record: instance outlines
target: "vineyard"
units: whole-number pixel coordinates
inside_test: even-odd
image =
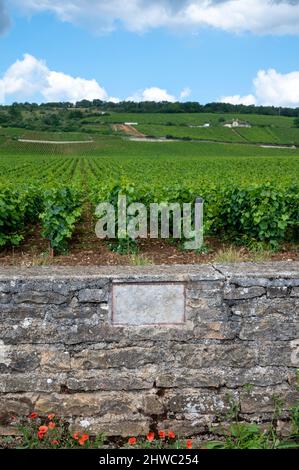
[[[209,116],[198,115],[126,115],[117,114],[96,118],[87,125],[105,127],[107,133],[66,132],[62,133],[36,131],[14,128],[0,128],[0,250],[21,245],[32,228],[37,226],[41,237],[47,241],[51,254],[57,254],[66,250],[79,222],[88,213],[91,220],[88,230],[92,230],[96,222],[94,212],[98,203],[104,201],[116,203],[118,194],[126,194],[129,202],[142,202],[147,206],[152,202],[195,202],[196,197],[201,197],[205,200],[204,219],[205,235],[253,248],[278,249],[283,242],[298,243],[299,226],[299,150],[286,148],[264,148],[251,144],[258,141],[279,144],[288,144],[299,141],[299,129],[291,128],[289,118],[277,117],[277,127],[273,127],[275,116],[250,116],[246,119],[254,124],[258,121],[264,125],[244,129],[238,128],[237,132],[218,126],[209,129],[187,127],[191,123],[204,123]],[[193,142],[134,142],[113,132],[110,123],[119,121],[121,115],[123,120],[144,121],[137,127],[140,132],[164,137],[164,132],[179,137],[199,137],[203,139],[232,142],[221,146],[217,143]],[[40,142],[23,142],[19,139],[35,139]],[[166,119],[175,121],[175,125],[168,125]],[[214,114],[212,119],[217,120],[218,116]]]

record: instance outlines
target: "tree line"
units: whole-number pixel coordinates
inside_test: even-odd
[[[105,112],[143,113],[214,113],[247,114],[253,114],[279,116],[286,116],[295,118],[299,118],[299,108],[277,107],[272,106],[236,105],[225,103],[212,102],[204,105],[197,102],[155,102],[149,101],[139,102],[123,101],[116,103],[98,100],[81,100],[76,103],[64,102],[42,103],[43,104],[29,103],[14,103],[11,105],[15,110],[24,111],[31,111],[39,109],[45,110],[82,108],[89,109],[95,109]],[[0,111],[8,108],[10,106],[0,106]]]

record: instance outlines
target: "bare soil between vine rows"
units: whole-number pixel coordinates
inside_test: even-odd
[[[165,240],[156,239],[154,240],[146,239],[138,241],[138,254],[120,254],[110,250],[110,242],[98,239],[94,233],[92,220],[85,219],[78,226],[66,253],[49,257],[49,243],[40,236],[40,227],[36,226],[32,228],[31,232],[20,246],[7,248],[0,251],[0,265],[5,266],[23,266],[46,265],[54,264],[63,266],[114,265],[144,265],[148,264],[161,265],[184,264],[202,264],[219,262],[266,261],[299,261],[299,246],[285,244],[279,252],[262,252],[254,253],[243,247],[233,246],[228,243],[223,243],[220,239],[210,238],[205,238],[205,245],[207,249],[205,253],[199,253],[184,250],[177,245]]]

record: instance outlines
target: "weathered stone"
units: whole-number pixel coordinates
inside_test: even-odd
[[[224,299],[229,300],[251,299],[253,298],[260,297],[266,293],[265,288],[256,286],[250,287],[244,287],[238,288],[232,285],[228,286],[224,289]]]
[[[230,278],[230,283],[236,285],[240,287],[254,287],[258,286],[263,287],[281,287],[285,286],[290,287],[294,287],[299,285],[299,279],[297,278],[290,279],[280,278],[274,279],[271,277],[260,277],[252,278],[243,276],[243,278],[235,277]],[[258,267],[261,264],[257,264]]]
[[[174,345],[171,350],[175,358],[175,367],[187,367],[193,369],[224,366],[233,367],[252,367],[258,364],[258,357],[256,347],[250,343],[238,342],[239,343],[221,344],[192,344]]]
[[[35,411],[41,414],[46,414],[50,412],[69,417],[76,416],[105,416],[108,421],[109,416],[132,417],[143,404],[143,399],[144,392],[140,393],[130,392],[93,392],[95,393],[51,394],[44,394],[38,398],[35,404]]]
[[[270,298],[282,298],[287,296],[289,290],[287,286],[281,286],[279,287],[269,287],[267,290],[267,296]]]
[[[71,366],[71,360],[69,352],[61,350],[48,349],[47,351],[40,351],[40,366],[43,372],[53,372],[54,370],[59,372],[66,371],[70,370]]]
[[[293,297],[299,297],[299,287],[294,287],[291,289],[291,293],[290,296]]]
[[[286,384],[273,387],[254,387],[247,391],[244,390],[241,394],[241,409],[242,413],[249,413],[274,412],[277,405],[276,403],[278,399],[283,410],[287,410],[292,407],[296,400],[298,395],[298,393],[295,388],[292,388]]]
[[[293,434],[293,426],[291,422],[289,421],[278,420],[277,422],[276,431],[278,435],[278,436],[286,438],[288,438],[289,440],[289,436]]]
[[[0,436],[13,436],[11,437],[18,436],[22,436],[22,431],[19,430],[18,427],[14,426],[0,426]]]
[[[72,374],[72,376],[67,379],[66,384],[69,389],[73,391],[86,391],[109,390],[133,390],[152,389],[155,380],[157,369],[155,366],[149,366],[142,369],[142,368],[135,370],[120,370],[108,369],[104,371],[95,370],[82,372],[78,371]]]
[[[219,368],[193,369],[195,370],[189,369],[179,368],[163,372],[159,372],[157,376],[156,383],[157,387],[166,388],[183,387],[181,388],[187,387],[202,388],[206,387],[217,388],[225,384],[225,371]]]
[[[203,322],[198,326],[194,327],[194,337],[200,339],[228,340],[233,339],[237,337],[241,327],[241,324],[238,322],[233,322]]]
[[[8,358],[8,362],[5,364],[1,363],[1,358],[0,361],[0,371],[3,373],[7,372],[14,373],[27,372],[36,370],[39,366],[40,363],[38,355],[36,352],[28,351],[21,349],[17,351],[10,351]]]
[[[192,389],[184,389],[184,393],[176,390],[167,392],[163,399],[165,403],[165,409],[167,409],[169,413],[175,415],[180,414],[193,416],[193,418],[199,418],[203,415],[210,414],[218,415],[227,413],[231,406],[231,402],[239,403],[239,392],[226,389],[222,389],[221,391],[208,390],[200,389],[196,390]]]
[[[21,396],[0,395],[0,423],[5,424],[9,423],[12,417],[17,416],[21,416],[23,417],[28,415],[31,409],[32,405],[29,398]]]
[[[298,315],[299,302],[295,299],[283,298],[275,298],[275,300],[268,298],[263,297],[263,298],[254,299],[250,301],[245,301],[232,306],[231,308],[233,313],[236,315],[244,317],[248,317],[252,316],[256,317],[260,317],[272,315],[284,315],[288,320],[295,319]]]
[[[142,406],[142,410],[145,415],[150,415],[150,416],[154,415],[154,416],[163,414],[164,410],[163,402],[163,398],[161,396],[161,398],[156,394],[148,394],[144,396],[144,398]]]
[[[294,367],[298,367],[299,365],[299,338],[290,342],[291,351],[291,355],[290,357],[291,361],[291,365]]]
[[[56,304],[60,305],[66,302],[67,298],[60,294],[50,291],[26,291],[14,295],[14,302],[18,304],[20,303],[41,304]]]
[[[125,367],[129,369],[135,369],[146,364],[151,364],[163,361],[163,356],[159,355],[154,349],[133,347],[131,348],[127,348],[104,350],[106,351],[92,350],[88,349],[74,354],[71,360],[71,367],[73,370],[80,369],[96,369],[119,368]]]
[[[165,430],[166,432],[170,431],[174,432],[177,437],[181,438],[185,438],[200,434],[207,434],[215,417],[213,416],[206,415],[204,416],[198,417],[188,420],[184,417],[181,419],[168,419],[158,422],[158,429]]]
[[[62,309],[55,305],[45,307],[45,314],[50,321],[69,319],[73,321],[74,319],[91,321],[96,319],[98,323],[108,321],[108,307],[106,303],[79,303],[77,299],[73,299],[70,303],[66,308]]]
[[[239,263],[223,265],[219,264],[215,266],[220,273],[227,279],[229,279],[231,283],[241,285],[239,282],[248,280],[255,282],[260,279],[266,279],[271,281],[278,280],[285,282],[294,280],[298,282],[299,263],[295,261],[296,262],[284,262],[246,263]]]
[[[34,392],[51,392],[60,391],[62,385],[66,383],[66,376],[62,374],[48,375],[44,376],[39,373],[34,371],[35,372],[28,373],[0,374],[0,393]]]
[[[261,340],[284,341],[291,340],[297,337],[299,324],[294,322],[285,321],[285,317],[277,315],[275,316],[271,316],[260,319],[253,319],[249,321],[244,322],[240,331],[239,336],[240,339],[253,341],[254,340]]]
[[[202,281],[196,282],[189,282],[186,286],[186,299],[192,299],[196,300],[197,299],[206,298],[209,300],[216,296],[223,298],[222,291],[224,285],[223,281]]]
[[[0,305],[1,303],[5,304],[9,303],[11,299],[11,294],[2,292],[0,292]]]
[[[204,297],[197,299],[186,299],[186,318],[196,324],[200,324],[202,322],[228,321],[229,321],[230,317],[230,313],[223,301],[221,300],[220,306],[215,305],[214,300],[209,300]]]
[[[291,367],[295,367],[299,365],[299,340],[289,341],[291,342],[281,341],[265,341],[261,340],[256,346],[259,359],[258,361],[261,366],[278,366],[283,365]]]
[[[13,292],[13,288],[10,282],[6,281],[7,282],[0,281],[0,292],[3,293],[9,293]]]
[[[106,291],[103,289],[81,289],[78,294],[78,298],[79,302],[84,303],[100,303],[106,300],[107,300],[106,295]]]
[[[44,314],[42,307],[31,304],[23,304],[15,305],[10,303],[8,304],[1,304],[0,309],[0,319],[8,325],[13,324],[19,324],[20,320],[25,320],[35,318],[42,318]]]
[[[225,377],[224,383],[228,388],[241,387],[248,385],[255,385],[264,387],[268,386],[281,384],[287,380],[291,380],[295,375],[295,370],[288,369],[287,367],[279,367],[275,366],[263,367],[258,366],[250,369],[221,369]]]
[[[138,415],[135,420],[119,419],[104,421],[103,418],[99,418],[92,416],[83,419],[79,418],[75,419],[71,427],[71,432],[84,432],[101,433],[107,436],[118,436],[122,437],[135,436],[142,436],[147,435],[150,429],[151,419],[143,417],[138,419]]]

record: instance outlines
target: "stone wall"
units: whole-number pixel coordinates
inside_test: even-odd
[[[268,421],[275,407],[275,396],[282,400],[283,417],[287,418],[287,411],[296,401],[296,369],[299,363],[298,317],[299,303],[299,263],[286,263],[158,267],[70,268],[55,267],[29,268],[1,268],[0,273],[0,423],[2,432],[11,425],[13,416],[24,416],[35,410],[39,413],[54,412],[68,417],[75,430],[86,429],[115,436],[140,435],[156,429],[171,429],[183,436],[204,433],[224,419],[233,402],[240,407],[240,419]],[[113,323],[114,287],[148,285],[146,302],[158,316],[147,323],[147,314],[141,296],[128,291],[129,298],[121,297],[122,324]],[[178,293],[163,296],[170,285],[179,286]],[[169,309],[173,299],[173,321]],[[180,317],[183,304],[184,312]]]

